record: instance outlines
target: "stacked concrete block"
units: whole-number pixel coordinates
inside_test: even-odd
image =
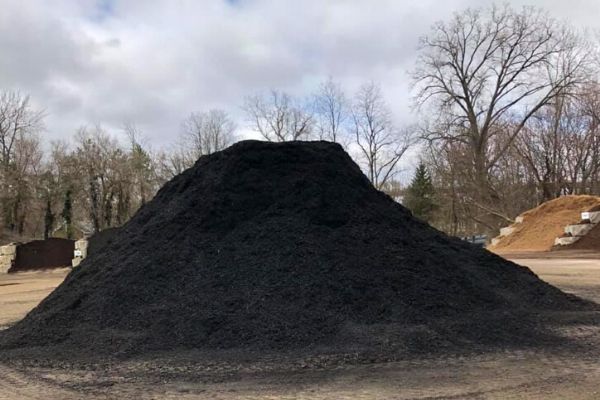
[[[600,223],[600,212],[583,212],[581,215],[582,220],[589,220],[591,224],[595,224]]]
[[[0,246],[0,273],[7,273],[8,271],[13,265],[16,258],[16,253],[17,245],[16,243],[12,243],[4,246]]]
[[[72,261],[72,265],[73,267],[77,267],[87,255],[88,244],[88,240],[86,239],[80,239],[75,242],[75,244],[74,257]]]
[[[569,245],[574,243],[593,229],[600,221],[600,212],[581,212],[581,221],[586,223],[567,225],[564,229],[566,236],[557,238],[555,240],[555,245],[561,245],[559,246]]]
[[[579,237],[581,236],[567,236],[563,237],[559,237],[555,238],[555,243],[554,241],[555,246],[559,246],[570,245],[574,243],[581,238]]]
[[[521,214],[515,218],[515,222],[511,225],[506,227],[500,228],[500,231],[498,236],[494,238],[491,239],[491,246],[495,246],[499,244],[502,238],[510,235],[515,232],[519,224],[523,223],[524,218]]]
[[[567,225],[564,229],[565,233],[571,236],[577,237],[582,236],[583,236],[589,232],[595,225],[596,224],[579,224]]]
[[[500,237],[507,236],[511,234],[515,231],[515,227],[511,226],[507,227],[505,227],[500,229]]]

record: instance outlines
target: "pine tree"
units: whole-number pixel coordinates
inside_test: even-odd
[[[431,218],[433,213],[437,207],[435,203],[435,191],[433,186],[431,177],[428,172],[426,166],[421,162],[418,166],[415,172],[415,175],[406,191],[403,203],[415,216],[425,221],[429,221]]]
[[[49,195],[46,202],[46,208],[44,222],[44,239],[48,239],[51,233],[53,227],[54,221],[54,215],[52,212],[51,201]]]
[[[66,190],[65,194],[63,210],[61,215],[63,219],[65,228],[66,236],[69,239],[73,239],[72,212],[72,201],[71,197],[72,195],[72,191],[70,188]]]

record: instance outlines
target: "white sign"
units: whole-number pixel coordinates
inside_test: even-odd
[[[581,218],[582,220],[586,220],[591,219],[590,217],[590,213],[588,212],[582,212],[581,214]]]
[[[81,250],[75,250],[74,252],[74,256],[77,257],[82,257],[82,253]]]

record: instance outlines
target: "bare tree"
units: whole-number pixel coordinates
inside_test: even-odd
[[[592,153],[589,158],[590,166],[588,169],[590,172],[590,180],[588,190],[588,194],[600,195],[600,83],[594,82],[583,88],[577,98],[581,108],[581,113],[587,117],[588,130],[591,134],[588,135],[588,140],[585,144],[586,147],[592,149]]]
[[[0,162],[5,166],[14,161],[15,151],[15,147],[18,141],[30,134],[39,132],[43,125],[43,119],[44,115],[42,111],[33,110],[30,105],[30,100],[28,96],[24,96],[17,92],[13,92],[9,91],[0,93]]]
[[[68,237],[75,237],[78,231],[88,234],[108,228],[124,224],[140,206],[151,199],[162,182],[156,171],[158,166],[154,156],[146,146],[140,129],[133,123],[123,125],[125,132],[129,139],[129,146],[121,145],[114,135],[99,125],[80,128],[75,137],[75,145],[72,150],[65,142],[56,142],[52,144],[50,156],[44,166],[40,184],[40,197],[45,203],[39,205],[44,208],[45,214],[55,227],[51,232]],[[48,231],[51,224],[47,223],[44,231]]]
[[[10,197],[9,203],[11,207],[10,228],[21,236],[24,232],[28,214],[35,206],[35,190],[37,177],[41,174],[41,167],[43,154],[39,137],[35,134],[31,134],[27,137],[22,137],[15,142],[14,160],[11,162],[7,177]]]
[[[39,164],[41,157],[41,151],[37,134],[43,125],[43,112],[32,109],[30,105],[28,96],[23,96],[18,92],[1,92],[0,97],[0,181],[3,219],[5,227],[22,234],[24,226],[25,203],[31,194],[30,190],[32,185],[30,178],[35,169]]]
[[[258,95],[246,97],[244,108],[250,123],[250,127],[268,141],[290,141],[308,138],[312,131],[313,125],[313,117],[306,106],[301,104],[286,93],[273,90],[268,96],[262,95]]]
[[[193,113],[183,122],[183,133],[181,137],[182,144],[188,151],[194,162],[201,156],[213,153],[224,149],[233,143],[237,127],[226,112],[222,110],[213,109],[207,112]]]
[[[159,180],[165,181],[169,180],[192,166],[194,161],[191,161],[186,151],[179,146],[174,146],[173,148],[159,152],[156,156],[156,160],[158,171]]]
[[[224,149],[233,144],[236,139],[237,125],[225,111],[214,109],[207,112],[200,112],[192,113],[182,122],[182,132],[172,147],[155,155],[155,160],[159,181],[168,180],[194,165],[198,158]]]
[[[352,106],[353,131],[356,144],[360,150],[360,155],[364,162],[368,177],[376,188],[382,188],[396,174],[398,163],[408,150],[414,143],[414,136],[411,129],[398,130],[392,123],[390,111],[385,103],[379,86],[372,82],[362,86],[359,90],[354,99]]]
[[[315,122],[317,132],[320,140],[326,140],[334,142],[338,142],[344,145],[347,144],[347,135],[346,124],[349,118],[348,102],[341,86],[330,77],[319,86],[319,90],[314,96]]]
[[[57,232],[67,238],[71,239],[75,237],[74,224],[76,217],[74,214],[74,207],[82,203],[87,207],[87,202],[75,195],[80,193],[81,166],[75,156],[70,150],[66,141],[55,141],[51,143],[50,154],[44,165],[45,175],[41,183],[42,197],[46,199],[46,212],[54,216],[50,225],[45,219],[44,230],[51,229],[50,234],[56,234]]]
[[[417,90],[417,101],[419,105],[429,104],[433,107],[427,111],[451,121],[454,129],[446,129],[430,132],[429,139],[456,140],[468,144],[472,154],[475,172],[480,184],[487,184],[486,174],[504,154],[530,118],[541,108],[557,97],[570,94],[574,88],[588,80],[592,58],[589,54],[589,50],[572,31],[556,22],[540,10],[528,7],[516,12],[508,6],[494,7],[487,9],[470,9],[457,15],[448,23],[440,22],[436,24],[430,34],[422,39],[414,80]],[[516,122],[510,126],[511,130],[501,146],[490,147],[491,138],[500,131],[495,127],[507,117]]]
[[[86,207],[88,212],[93,231],[97,232],[108,227],[115,226],[116,208],[123,207],[123,204],[119,205],[119,201],[125,202],[129,201],[122,194],[125,187],[129,187],[131,183],[127,180],[127,174],[123,172],[123,167],[127,162],[125,153],[116,140],[105,131],[101,126],[97,125],[92,129],[84,127],[80,129],[77,135],[77,147],[74,152],[81,170],[81,183],[87,203]]]
[[[490,215],[505,215],[506,211],[498,208],[509,203],[502,201],[502,191],[494,187],[501,164],[530,119],[544,107],[562,97],[572,96],[576,89],[590,80],[593,58],[588,43],[566,26],[557,22],[539,9],[525,7],[518,11],[506,6],[472,9],[456,15],[449,21],[436,23],[430,33],[422,39],[413,80],[416,90],[416,103],[424,113],[423,117],[431,121],[424,134],[428,140],[458,143],[466,159],[464,165],[466,182],[461,183],[471,189],[473,204]],[[488,220],[486,226],[494,226],[495,222]]]
[[[569,99],[563,97],[539,110],[528,122],[521,133],[516,139],[514,146],[516,152],[524,161],[532,178],[538,186],[540,194],[540,201],[546,201],[559,196],[565,188],[566,181],[565,170],[569,132],[567,127],[573,122],[573,105]]]
[[[153,196],[157,189],[158,183],[156,172],[156,165],[150,152],[146,147],[144,137],[142,131],[133,123],[129,122],[124,125],[124,130],[129,140],[130,147],[129,154],[130,179],[133,187],[128,189],[131,192],[130,197],[136,197],[132,201],[137,204],[132,207],[136,209],[147,202]],[[125,215],[123,209],[122,213],[118,213],[119,219],[118,223],[121,224],[125,219],[129,217],[129,209]]]

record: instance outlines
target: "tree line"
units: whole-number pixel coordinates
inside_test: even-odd
[[[511,223],[516,215],[544,201],[566,194],[600,194],[600,133],[598,129],[598,111],[600,90],[597,40],[565,23],[551,17],[543,10],[530,7],[514,9],[507,5],[467,10],[456,14],[450,20],[437,23],[421,40],[413,80],[416,106],[419,111],[421,137],[426,149],[422,157],[431,173],[437,199],[437,211],[429,217],[434,224],[452,234],[495,233],[499,227]]]
[[[13,90],[0,93],[0,139],[1,225],[6,241],[55,236],[73,238],[90,235],[101,230],[122,225],[168,180],[193,165],[199,157],[224,149],[239,139],[239,124],[225,111],[216,109],[203,112],[192,112],[181,124],[177,140],[167,148],[154,151],[137,125],[127,122],[117,131],[109,131],[100,124],[80,127],[70,140],[43,142],[45,114],[32,106],[29,97]],[[273,90],[246,97],[242,106],[246,117],[242,123],[265,140],[274,141],[301,140],[328,140],[340,143],[365,169],[367,175],[377,187],[383,188],[392,183],[397,172],[399,161],[415,141],[414,131],[400,128],[393,122],[391,110],[384,100],[380,87],[372,82],[366,83],[350,98],[332,78],[320,84],[311,97],[300,99],[282,91]]]
[[[309,97],[298,97],[277,89],[248,96],[243,101],[244,120],[235,121],[225,110],[212,110],[191,113],[181,124],[177,141],[167,149],[152,150],[135,123],[124,123],[119,132],[109,132],[100,125],[82,126],[74,135],[73,140],[43,143],[44,113],[32,108],[28,97],[8,90],[0,93],[0,205],[3,231],[17,236],[44,237],[52,235],[79,236],[122,224],[170,178],[188,168],[201,156],[223,149],[239,139],[239,126],[250,129],[266,141],[327,140],[341,144],[359,164],[374,186],[404,200],[420,218],[453,235],[492,234],[524,210],[564,194],[600,194],[600,94],[598,40],[534,7],[514,9],[507,5],[468,9],[434,25],[420,41],[414,68],[411,72],[416,123],[399,125],[377,82],[367,82],[350,94],[332,77],[321,83]],[[406,189],[396,179],[402,159],[412,147],[420,152],[420,163],[414,180]]]

